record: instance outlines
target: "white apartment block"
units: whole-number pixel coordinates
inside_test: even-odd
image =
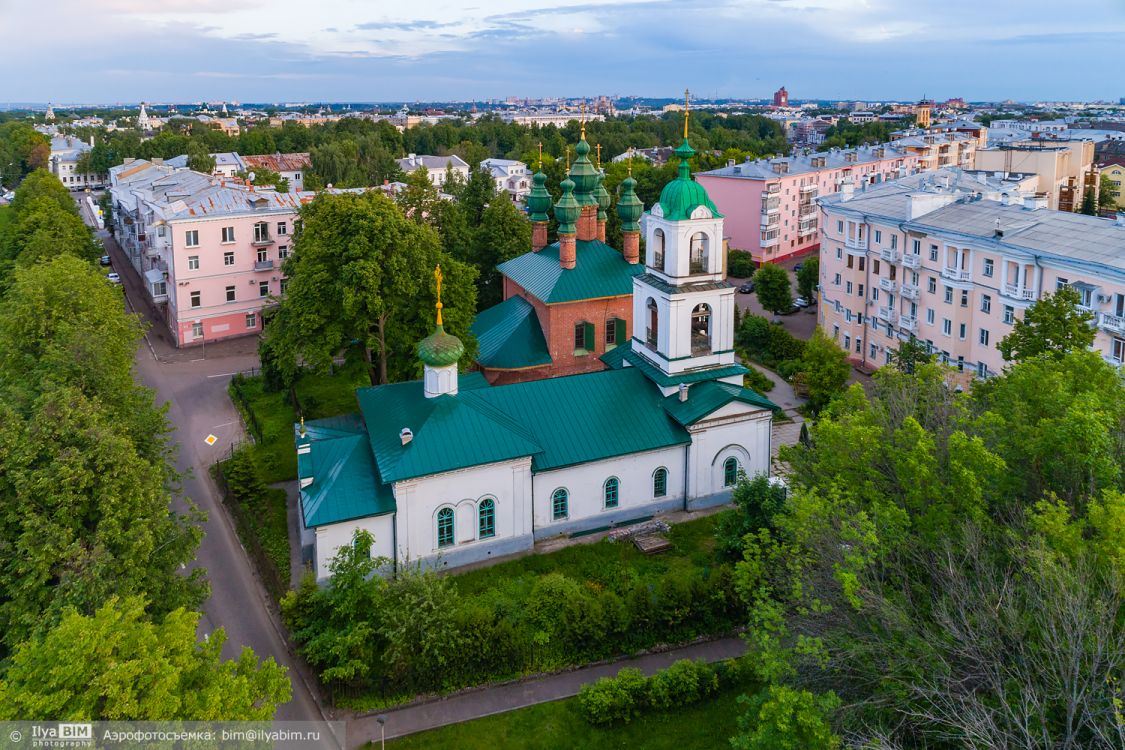
[[[497,191],[508,195],[514,204],[522,205],[531,190],[531,172],[528,166],[521,161],[492,158],[480,162],[480,168],[489,172],[493,177]]]
[[[431,184],[440,189],[445,183],[449,173],[458,173],[462,179],[467,181],[469,177],[469,165],[457,155],[439,156],[410,154],[405,158],[395,160],[403,172],[408,174],[420,169],[425,169]]]
[[[820,292],[819,323],[846,349],[856,366],[874,368],[887,364],[900,342],[915,337],[969,376],[989,377],[1005,366],[997,346],[1033,302],[1067,284],[1080,292],[1083,307],[1096,314],[1097,333],[1094,347],[1108,362],[1125,363],[1125,226],[1123,222],[1048,209],[1044,196],[1035,194],[1035,176],[1014,180],[944,170],[917,175],[850,195],[843,193],[821,198]]]
[[[80,190],[88,188],[101,188],[106,182],[106,174],[80,172],[78,162],[82,155],[92,150],[92,145],[72,136],[56,135],[51,138],[51,152],[48,163],[49,169],[69,190]]]

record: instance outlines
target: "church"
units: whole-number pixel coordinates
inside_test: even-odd
[[[629,524],[666,511],[699,509],[727,502],[739,475],[769,474],[774,403],[741,385],[745,371],[734,355],[734,289],[724,278],[722,252],[723,220],[702,186],[692,179],[686,125],[677,178],[666,185],[645,220],[646,258],[639,259],[640,206],[629,178],[618,207],[624,222],[624,254],[603,244],[607,196],[598,196],[598,173],[581,162],[590,149],[579,142],[578,157],[552,210],[558,223],[559,243],[546,247],[546,211],[552,209],[539,172],[529,205],[539,248],[501,268],[513,293],[500,305],[526,305],[525,313],[509,312],[489,356],[508,357],[495,370],[519,372],[521,367],[552,375],[498,382],[482,362],[482,372],[458,373],[465,346],[442,328],[441,277],[438,269],[435,330],[416,347],[424,368],[423,380],[358,389],[356,414],[295,424],[302,548],[320,581],[330,577],[330,560],[360,527],[375,537],[373,552],[399,565],[416,563],[443,569],[528,551],[538,539]],[[579,320],[554,308],[571,303],[582,309]],[[548,308],[550,334],[545,334],[536,305]],[[595,328],[577,341],[579,323]],[[551,371],[562,363],[576,374]],[[589,311],[598,299],[600,318]]]

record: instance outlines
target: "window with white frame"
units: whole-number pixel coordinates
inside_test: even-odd
[[[990,313],[991,309],[991,296],[986,294],[981,296],[981,311],[985,313]]]
[[[233,225],[228,227],[222,227],[222,243],[233,243],[235,240],[235,234]]]
[[[259,297],[269,297],[269,281],[260,281],[259,284]]]
[[[251,312],[246,314],[245,320],[245,324],[247,329],[251,329],[256,328],[257,324],[257,317],[255,312]]]
[[[934,323],[935,317],[935,312],[932,308],[926,310],[926,322],[931,325]]]
[[[983,262],[983,275],[986,277],[992,277],[994,274],[994,260],[986,258]]]
[[[235,255],[233,251],[226,251],[223,258],[224,260],[224,266],[233,266],[235,263]]]
[[[988,346],[990,338],[990,332],[986,329],[980,329],[979,334],[979,342],[981,345]]]
[[[198,230],[189,230],[185,232],[185,247],[198,247],[199,244],[198,239]]]
[[[949,319],[943,319],[942,329],[942,333],[947,336],[950,336],[952,332],[952,321]]]
[[[192,325],[192,334],[193,338],[201,338],[203,335],[203,325],[201,321],[195,321]]]
[[[199,256],[188,256],[188,270],[198,270],[200,266]]]
[[[190,294],[190,305],[193,309],[201,306],[201,291],[192,291]]]
[[[1006,324],[1013,324],[1015,319],[1014,307],[1007,305],[1005,305],[1003,309],[1003,322]]]
[[[232,302],[236,301],[236,294],[235,285],[225,287],[226,299],[227,302]]]

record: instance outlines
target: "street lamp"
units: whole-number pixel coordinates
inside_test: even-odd
[[[381,739],[381,750],[385,750],[385,730],[386,716],[382,715],[376,716],[376,720],[380,727]]]

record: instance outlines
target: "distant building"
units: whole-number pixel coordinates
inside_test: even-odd
[[[283,178],[287,180],[289,189],[300,191],[304,190],[304,175],[311,166],[311,158],[308,151],[282,154],[243,156],[239,157],[243,166],[241,171],[249,173],[257,169],[265,169],[277,173]]]
[[[1096,191],[1096,177],[1097,169],[1094,164],[1094,141],[1056,141],[1026,140],[1007,143],[976,151],[976,168],[996,172],[1014,172],[1033,173],[1038,176],[1037,192],[1045,194],[1048,208],[1066,211],[1078,211],[1086,186],[1092,184]]]
[[[92,145],[72,136],[57,135],[51,138],[51,151],[48,163],[49,170],[70,190],[77,190],[102,187],[106,181],[106,175],[79,171],[79,161],[84,154],[92,150]]]
[[[55,121],[56,117],[52,104],[48,103],[47,109],[45,115],[45,119],[48,121]]]
[[[611,161],[616,163],[628,160],[634,158],[642,158],[656,166],[662,166],[668,162],[674,155],[674,149],[670,147],[655,147],[644,149],[636,149],[631,147],[626,151],[612,158]]]
[[[1118,209],[1125,209],[1125,190],[1122,190],[1122,183],[1125,182],[1125,159],[1119,159],[1119,162],[1106,163],[1101,166],[1101,175],[1107,177],[1113,188],[1116,205]]]
[[[789,95],[785,87],[783,86],[773,94],[773,106],[780,108],[789,106]]]
[[[395,160],[403,172],[408,174],[420,169],[426,170],[430,182],[436,187],[441,187],[445,184],[447,173],[451,171],[460,175],[464,180],[468,180],[470,168],[468,164],[457,155],[439,156],[410,154],[405,158]]]
[[[500,117],[504,122],[530,126],[540,126],[553,125],[560,128],[565,127],[569,122],[581,120],[583,116],[580,112],[574,111],[550,112],[528,111],[519,111],[515,112],[500,112]],[[585,121],[604,121],[604,115],[596,113],[585,113]]]
[[[934,103],[932,100],[924,99],[918,102],[914,109],[915,121],[915,125],[920,128],[926,128],[930,127]]]
[[[855,111],[849,114],[848,119],[851,123],[862,124],[875,121],[877,117],[873,112],[867,111]]]
[[[891,146],[918,156],[919,171],[934,170],[947,167],[957,167],[963,169],[976,169],[975,157],[982,142],[972,133],[953,132],[936,132],[917,129],[893,132]]]
[[[513,202],[518,205],[522,204],[531,190],[531,174],[527,165],[520,161],[490,158],[480,162],[480,168],[489,171],[493,178],[498,192],[507,194]]]

